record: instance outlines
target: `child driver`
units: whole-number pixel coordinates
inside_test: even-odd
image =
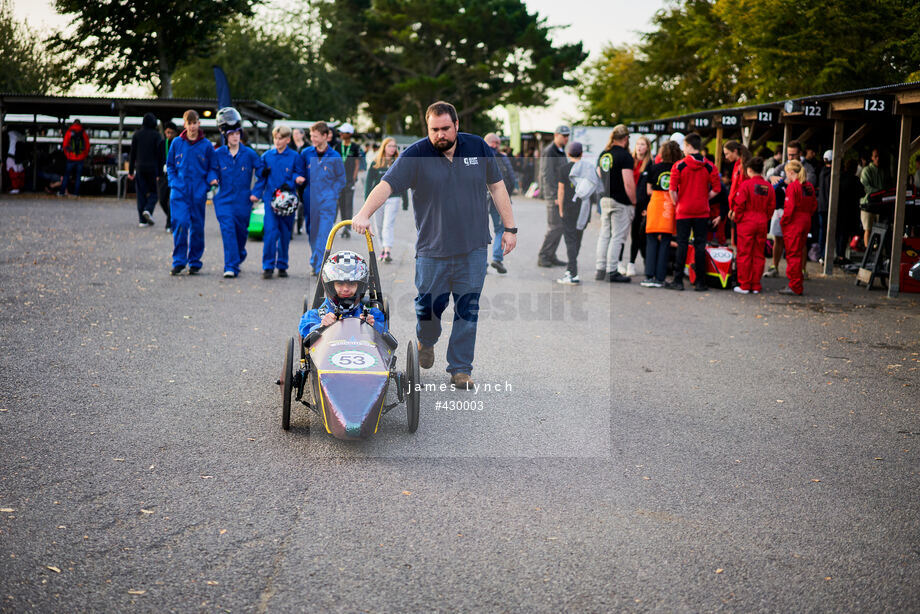
[[[312,330],[318,326],[327,327],[334,323],[338,318],[357,317],[371,325],[381,334],[387,331],[387,327],[384,314],[378,308],[369,308],[365,316],[364,305],[360,302],[368,286],[369,272],[368,265],[364,257],[352,251],[339,251],[329,257],[322,269],[322,281],[326,297],[322,305],[317,309],[311,309],[302,316],[299,326],[299,331],[302,338],[306,338]]]

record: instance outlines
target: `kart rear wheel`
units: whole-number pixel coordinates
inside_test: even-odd
[[[292,394],[294,349],[295,340],[292,336],[287,343],[281,377],[282,393],[282,428],[286,431],[290,429],[291,398]]]
[[[410,342],[407,349],[406,372],[405,382],[407,387],[406,396],[406,400],[408,424],[408,432],[415,433],[418,427],[420,404],[420,394],[418,387],[420,376],[418,356],[418,351],[416,343]]]

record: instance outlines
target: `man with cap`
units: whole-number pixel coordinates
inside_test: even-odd
[[[333,148],[341,155],[345,168],[345,175],[346,185],[339,195],[338,208],[343,221],[352,217],[354,191],[359,169],[359,156],[363,155],[360,147],[352,141],[354,128],[351,124],[346,122],[340,126],[338,130],[342,141]],[[350,236],[349,230],[345,228],[342,236],[346,238]]]
[[[633,172],[633,159],[628,150],[629,140],[629,130],[624,124],[618,124],[612,131],[607,145],[598,158],[597,167],[602,186],[601,209],[601,227],[596,250],[596,281],[605,279],[614,283],[629,283],[631,278],[618,272],[618,268],[620,255],[629,235],[635,214],[636,188]]]
[[[541,197],[545,200],[547,207],[547,231],[538,256],[538,266],[542,267],[565,266],[565,262],[556,257],[556,252],[563,235],[564,227],[556,204],[557,190],[557,178],[561,167],[565,165],[567,161],[564,149],[569,139],[571,131],[568,125],[559,125],[555,131],[553,141],[543,149],[540,158],[539,188]]]

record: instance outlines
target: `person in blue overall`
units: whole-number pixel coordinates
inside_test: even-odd
[[[167,157],[167,175],[170,188],[170,211],[174,245],[171,275],[178,275],[188,265],[190,275],[198,274],[202,266],[201,258],[205,247],[204,232],[205,210],[208,188],[207,178],[214,153],[213,146],[200,129],[199,118],[195,110],[187,110],[183,116],[185,130],[171,144]]]
[[[305,339],[317,326],[328,327],[340,318],[357,317],[371,325],[381,334],[387,331],[387,324],[383,312],[376,308],[365,309],[361,301],[368,286],[369,270],[367,262],[361,255],[351,251],[340,251],[331,255],[324,265],[322,273],[322,281],[326,297],[322,305],[317,309],[312,309],[303,314],[299,326],[300,336]]]
[[[327,239],[336,219],[338,198],[346,183],[344,163],[339,153],[328,146],[328,135],[331,131],[325,122],[319,121],[310,127],[310,139],[313,144],[301,153],[306,169],[308,188],[305,193],[309,218],[309,237],[312,250],[310,263],[314,277],[319,274]]]
[[[277,267],[279,277],[287,277],[289,264],[289,245],[294,227],[295,215],[280,216],[270,207],[275,191],[286,185],[290,189],[305,182],[305,173],[303,157],[287,146],[291,139],[291,128],[285,125],[278,125],[273,129],[274,148],[268,150],[262,157],[263,167],[251,195],[264,202],[263,262],[262,260],[263,278],[270,279]]]
[[[253,172],[259,175],[262,169],[262,160],[254,150],[241,143],[242,131],[242,119],[236,108],[226,107],[217,112],[217,125],[227,144],[216,150],[209,174],[209,181],[217,180],[220,187],[213,199],[215,213],[221,232],[224,255],[224,278],[236,278],[240,272],[240,266],[247,256],[245,249],[253,200],[257,200],[251,194]]]

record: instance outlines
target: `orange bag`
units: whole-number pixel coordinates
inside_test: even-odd
[[[670,196],[669,192],[661,190],[653,190],[647,209],[646,228],[646,233],[668,233],[676,236],[676,227],[675,208]]]

